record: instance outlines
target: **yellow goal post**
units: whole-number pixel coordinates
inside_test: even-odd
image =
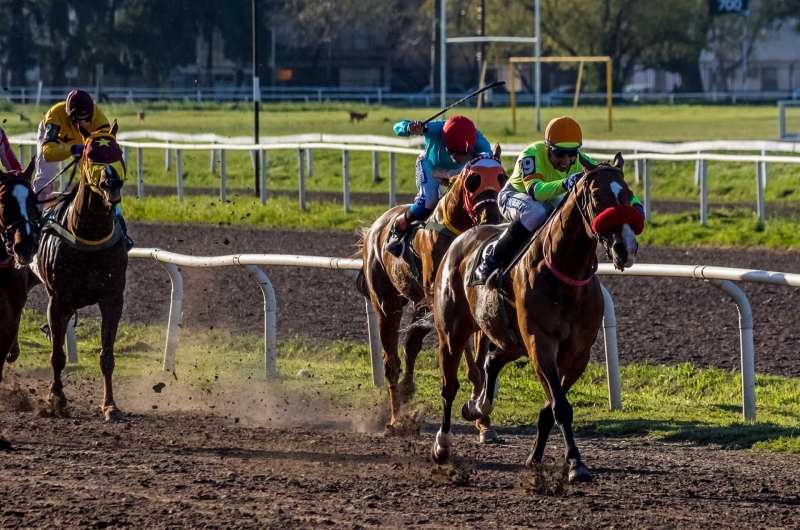
[[[612,112],[613,103],[612,100],[612,58],[607,56],[556,56],[554,57],[540,57],[540,61],[544,63],[569,62],[579,62],[579,68],[573,103],[573,109],[577,108],[584,64],[588,62],[606,62],[607,103],[606,104],[608,112],[608,132],[612,131],[613,127]],[[515,80],[516,74],[515,65],[521,63],[534,63],[538,60],[534,57],[510,57],[509,62],[510,92],[510,103],[512,114],[512,129],[515,134],[517,129],[516,108],[516,93]]]

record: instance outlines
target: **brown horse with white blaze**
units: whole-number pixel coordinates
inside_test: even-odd
[[[38,249],[39,239],[39,214],[36,195],[32,188],[31,180],[35,164],[33,159],[24,171],[0,172],[0,262],[0,381],[5,362],[14,362],[19,354],[19,347],[17,339],[21,315],[28,296],[30,271],[27,266],[32,262]]]
[[[459,174],[450,179],[448,191],[440,201],[424,228],[418,230],[413,236],[413,253],[407,248],[399,259],[386,251],[384,243],[395,219],[410,206],[405,205],[392,208],[374,222],[365,235],[363,242],[363,281],[358,282],[363,294],[369,297],[378,317],[378,327],[391,410],[391,418],[386,433],[394,433],[399,427],[397,417],[400,407],[410,399],[414,392],[414,371],[416,359],[425,337],[432,328],[423,321],[430,311],[436,274],[447,249],[458,235],[476,225],[500,223],[502,219],[497,203],[498,193],[508,178],[500,160],[500,146],[496,145],[492,154],[479,155],[473,152],[470,161]],[[400,382],[400,359],[398,353],[399,335],[403,308],[409,301],[413,306],[412,322],[405,339],[405,374]],[[480,371],[468,354],[468,376],[476,389],[482,387]],[[488,417],[476,418],[483,439],[491,441],[497,436],[491,430]]]
[[[538,432],[528,465],[541,462],[546,441],[554,424],[558,424],[564,434],[570,482],[590,480],[591,474],[583,463],[572,433],[573,410],[565,395],[584,372],[603,317],[604,303],[600,283],[595,274],[597,267],[596,247],[601,242],[616,268],[621,270],[633,264],[638,246],[635,235],[643,229],[643,218],[631,204],[633,195],[623,178],[621,155],[617,154],[613,165],[606,163],[595,166],[582,158],[584,175],[534,238],[531,245],[503,277],[498,287],[472,284],[472,275],[488,242],[500,233],[499,227],[480,227],[458,238],[448,251],[437,275],[433,318],[439,337],[439,360],[442,378],[441,390],[444,406],[443,420],[432,449],[432,459],[439,464],[450,459],[452,447],[450,428],[452,405],[459,387],[457,372],[462,354],[471,334],[482,331],[496,347],[487,354],[483,368],[485,383],[478,397],[467,402],[461,410],[466,419],[472,420],[477,416],[490,414],[493,408],[493,390],[502,366],[527,354],[548,399],[538,416]]]

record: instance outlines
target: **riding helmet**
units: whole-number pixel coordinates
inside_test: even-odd
[[[94,112],[94,103],[91,97],[87,92],[80,90],[72,90],[66,98],[66,111],[68,116],[73,119],[80,118],[88,118],[92,116]]]
[[[445,146],[449,151],[457,153],[463,153],[476,144],[478,137],[477,129],[471,120],[462,116],[455,116],[446,121],[443,128],[443,138]]]
[[[580,127],[576,121],[569,117],[564,116],[552,119],[549,123],[545,132],[545,140],[548,146],[565,151],[574,151],[581,147],[582,143],[582,132]]]

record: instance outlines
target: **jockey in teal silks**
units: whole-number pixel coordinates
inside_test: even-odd
[[[491,152],[491,145],[470,120],[462,116],[456,116],[447,120],[432,121],[426,124],[418,121],[401,120],[394,125],[394,132],[399,136],[422,135],[425,139],[425,151],[416,161],[416,179],[417,193],[414,202],[406,212],[395,220],[386,243],[387,252],[399,257],[403,250],[403,238],[414,221],[423,221],[429,217],[438,203],[440,180],[444,182],[461,171],[468,161],[468,149],[472,149],[478,154]]]

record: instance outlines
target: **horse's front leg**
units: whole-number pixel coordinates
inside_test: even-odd
[[[116,406],[113,395],[112,377],[115,365],[114,352],[114,345],[124,302],[122,294],[114,297],[102,300],[99,304],[102,317],[101,332],[102,349],[99,357],[100,367],[104,381],[104,395],[101,409],[104,414],[106,421],[116,421],[124,419],[124,415]]]
[[[50,402],[54,413],[61,414],[66,413],[67,401],[64,391],[61,376],[66,364],[66,355],[64,349],[65,336],[69,319],[75,310],[60,306],[56,298],[51,298],[48,307],[48,321],[51,335],[52,349],[50,360],[53,372],[53,378],[50,388]]]

